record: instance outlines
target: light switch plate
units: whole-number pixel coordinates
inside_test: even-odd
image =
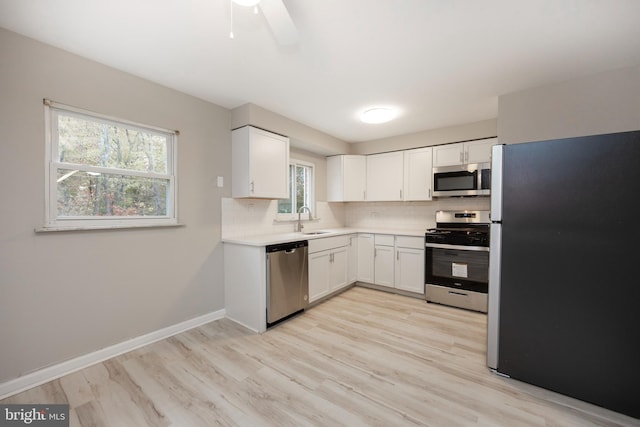
[[[224,179],[223,181],[223,176],[218,176],[217,179],[217,187],[223,187],[224,184],[223,183]]]

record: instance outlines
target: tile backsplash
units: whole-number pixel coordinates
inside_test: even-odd
[[[409,202],[367,202],[347,203],[345,226],[357,228],[367,228],[420,230],[435,227],[435,212],[439,210],[490,210],[490,199],[486,197],[471,197],[467,198],[444,198],[431,201]]]
[[[282,221],[276,219],[277,205],[277,200],[253,199],[244,199],[222,198],[222,238],[240,237],[253,235],[294,232],[296,227],[296,221]],[[309,231],[327,228],[339,228],[345,226],[345,209],[341,203],[330,203],[318,201],[313,212],[315,219],[311,221],[305,220],[307,213],[302,214],[304,230]]]
[[[318,201],[313,216],[319,219],[303,222],[306,231],[330,228],[350,227],[359,228],[410,230],[431,228],[435,226],[435,211],[440,210],[455,210],[459,209],[480,210],[488,210],[490,206],[490,197],[473,197],[469,198],[447,198],[421,202],[365,202],[331,203]],[[277,200],[222,198],[222,237],[226,238],[275,233],[287,233],[295,231],[296,221],[276,221]]]

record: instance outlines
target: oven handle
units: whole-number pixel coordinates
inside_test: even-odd
[[[425,247],[437,248],[446,249],[461,250],[476,251],[489,252],[490,247],[478,246],[473,246],[455,245],[447,244],[429,243],[425,243]]]

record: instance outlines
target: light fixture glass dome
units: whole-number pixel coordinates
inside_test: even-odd
[[[235,3],[241,6],[250,7],[256,6],[260,1],[261,0],[231,0]]]
[[[384,123],[389,121],[395,118],[397,114],[396,110],[388,107],[377,107],[366,110],[362,113],[360,117],[361,121],[365,123],[375,124]]]

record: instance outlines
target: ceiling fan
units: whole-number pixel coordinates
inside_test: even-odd
[[[270,28],[272,33],[276,40],[281,45],[293,45],[297,43],[298,39],[298,34],[292,19],[283,1],[284,0],[230,0],[235,4],[246,7],[260,8]],[[233,32],[230,36],[233,37]]]

